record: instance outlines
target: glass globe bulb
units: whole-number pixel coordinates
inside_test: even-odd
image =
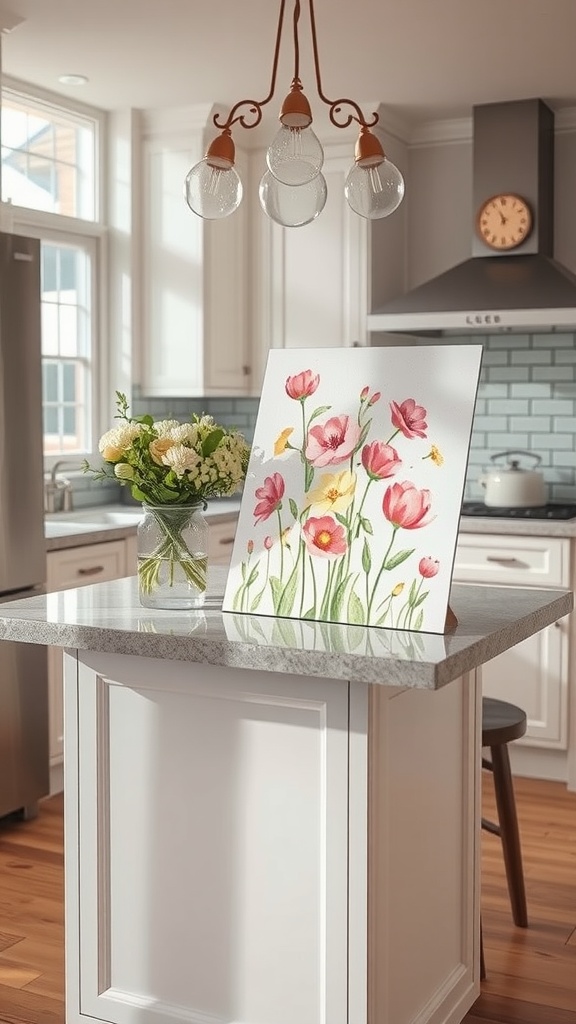
[[[347,177],[344,190],[347,201],[354,212],[368,219],[378,219],[388,216],[397,209],[403,198],[405,189],[403,177],[398,169],[387,159],[375,166],[362,167],[355,163]]]
[[[220,219],[230,215],[238,208],[242,199],[243,191],[241,180],[234,166],[227,168],[220,168],[212,166],[205,157],[190,170],[185,180],[185,196],[187,204],[194,213],[205,219]]]
[[[316,135],[310,127],[289,127],[282,125],[269,146],[266,156],[267,166],[276,179],[284,184],[294,186],[304,185],[313,180],[319,173],[323,165],[324,155],[322,147]]]
[[[265,213],[278,224],[287,227],[293,227],[302,226],[311,222],[322,212],[327,199],[327,186],[323,175],[319,173],[312,181],[300,186],[289,186],[280,182],[268,170],[262,177],[259,188],[259,196],[261,205]]]

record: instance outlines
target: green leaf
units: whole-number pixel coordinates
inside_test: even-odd
[[[335,512],[333,514],[336,519],[340,524],[346,528],[348,528],[348,518],[339,513]]]
[[[216,428],[209,433],[204,439],[202,443],[202,454],[205,458],[210,455],[218,446],[224,435],[224,430],[220,428]]]
[[[354,590],[351,590],[348,600],[348,622],[357,625],[364,625],[366,621],[366,615],[363,603],[362,602]]]
[[[253,599],[250,605],[250,611],[254,612],[258,607],[261,601],[264,591],[265,590],[261,590]],[[257,624],[253,623],[254,627]]]
[[[414,604],[414,608],[415,608],[421,605],[428,595],[430,591],[425,591],[420,594],[418,598],[415,602]]]
[[[365,537],[362,552],[362,566],[363,570],[367,575],[370,571],[372,563],[371,554],[370,548]]]
[[[314,620],[316,617],[316,613],[315,606],[312,606],[311,608],[307,610],[303,616],[304,619],[309,620]]]
[[[395,568],[402,563],[412,555],[415,549],[411,549],[398,552],[387,561],[384,567],[387,570],[391,570]]]
[[[259,573],[258,565],[254,566],[248,578],[247,583],[248,588],[254,583],[258,577]]]
[[[290,615],[294,604],[298,585],[299,574],[297,565],[295,565],[282,592],[277,610],[277,615]]]
[[[362,527],[367,534],[373,535],[373,528],[370,520],[365,517],[361,517],[361,521]]]
[[[309,422],[318,417],[329,410],[333,407],[330,405],[326,405],[322,406],[316,408],[311,415],[309,419]]]
[[[135,422],[143,424],[150,427],[154,425],[154,420],[152,416],[147,414],[141,416],[135,417]]]
[[[298,511],[298,507],[294,499],[290,497],[289,501],[289,505],[291,513],[294,519],[297,520],[299,515]]]
[[[274,610],[276,614],[277,613],[282,594],[282,587],[280,579],[272,576],[269,580],[272,594]]]
[[[147,495],[143,493],[139,487],[135,483],[131,488],[131,493],[133,498],[137,501],[146,502],[148,499]]]
[[[245,581],[246,579],[246,563],[242,562],[241,565],[241,570],[242,580]]]
[[[417,587],[416,580],[413,580],[410,589],[408,597],[408,603],[411,607],[414,602],[416,597]]]
[[[423,610],[421,609],[418,614],[418,615],[414,624],[414,628],[417,629],[417,630],[421,628],[423,621]]]
[[[345,578],[338,583],[334,591],[334,594],[330,606],[330,618],[337,621],[342,621],[343,617],[343,609],[346,592],[353,578],[352,574],[348,574]]]

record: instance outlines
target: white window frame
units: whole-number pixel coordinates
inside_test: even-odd
[[[63,100],[61,96],[3,76],[2,88],[34,102],[46,103],[74,116],[78,114],[91,118],[95,125],[95,152],[96,156],[95,179],[95,220],[91,221],[27,208],[0,202],[0,229],[57,244],[84,245],[89,253],[91,262],[92,307],[91,314],[91,429],[92,451],[85,454],[89,461],[98,457],[98,438],[108,426],[109,405],[107,401],[109,360],[104,341],[104,331],[106,302],[105,285],[107,278],[106,247],[107,230],[102,218],[102,212],[106,207],[105,182],[106,155],[103,143],[105,136],[106,116],[103,111]],[[48,472],[55,463],[67,455],[45,455],[43,468]],[[69,455],[71,461],[82,461],[83,455]]]

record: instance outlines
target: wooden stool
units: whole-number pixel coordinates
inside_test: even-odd
[[[490,747],[491,761],[482,757],[482,768],[492,771],[498,817],[498,825],[482,817],[482,828],[501,838],[506,875],[514,923],[520,927],[528,927],[526,900],[518,824],[512,778],[507,744],[525,735],[527,724],[526,715],[523,710],[510,703],[490,698],[482,698],[482,747]]]

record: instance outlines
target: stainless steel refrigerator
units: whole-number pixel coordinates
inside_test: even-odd
[[[0,602],[30,596],[42,589],[46,578],[46,559],[43,520],[43,453],[42,430],[40,274],[40,243],[36,240],[0,232]],[[0,640],[0,816],[21,809],[28,818],[36,813],[38,799],[49,792],[47,651],[45,647]]]

